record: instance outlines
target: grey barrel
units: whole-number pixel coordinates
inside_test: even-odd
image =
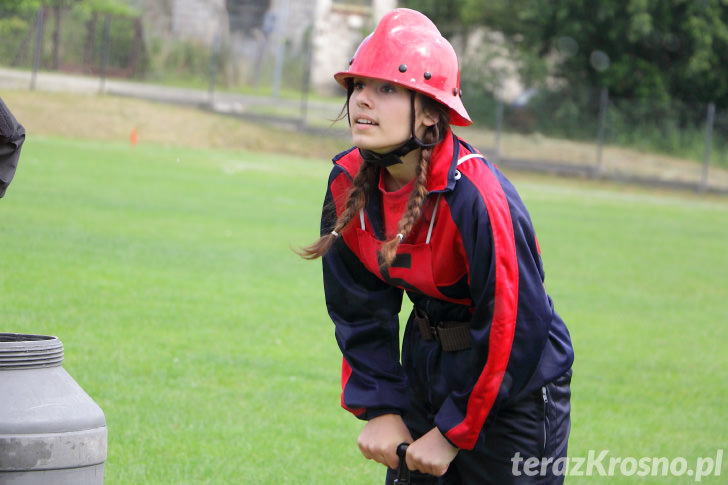
[[[107,453],[107,428],[103,411],[67,372],[62,366],[64,349],[61,340],[52,336],[0,333],[0,485],[71,485],[102,484]]]

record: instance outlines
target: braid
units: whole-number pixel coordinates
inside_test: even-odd
[[[421,150],[421,158],[416,170],[416,179],[406,210],[398,224],[398,234],[391,240],[383,244],[379,253],[380,272],[390,266],[394,260],[398,246],[407,236],[420,216],[428,195],[426,186],[428,170],[430,165],[433,148],[425,146]],[[422,96],[423,109],[438,114],[438,122],[426,130],[423,136],[423,144],[428,145],[439,143],[449,127],[449,109],[431,98]]]
[[[369,163],[363,163],[354,179],[345,204],[345,209],[337,219],[331,232],[323,235],[315,242],[311,245],[300,249],[297,253],[305,259],[312,260],[323,256],[330,248],[336,239],[351,220],[366,204],[368,195],[370,193],[377,175],[377,167]]]
[[[426,186],[428,168],[431,156],[432,148],[422,148],[420,161],[416,169],[416,178],[414,186],[408,202],[406,210],[398,224],[398,234],[392,239],[383,244],[379,253],[380,270],[390,266],[395,258],[397,249],[400,243],[404,240],[411,230],[421,213],[428,194]]]
[[[330,233],[325,234],[310,246],[302,248],[296,252],[305,259],[312,260],[323,256],[330,248],[336,239],[353,218],[366,204],[368,197],[376,183],[378,173],[378,167],[370,163],[363,163],[354,179],[346,200],[344,210],[337,219]],[[379,253],[380,269],[385,269],[391,265],[396,255],[397,247],[407,236],[420,216],[428,195],[426,186],[427,176],[432,154],[433,147],[422,147],[421,156],[415,174],[416,180],[405,212],[398,224],[398,234],[391,240],[383,244]],[[438,114],[438,122],[425,131],[422,141],[425,145],[439,143],[449,127],[449,108],[426,96],[422,96],[423,108]],[[349,96],[352,90],[349,86]],[[343,117],[343,110],[339,117]]]

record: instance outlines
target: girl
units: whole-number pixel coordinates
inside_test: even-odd
[[[472,124],[460,97],[458,62],[454,50],[428,18],[411,9],[398,9],[387,14],[357,50],[347,71],[337,73],[334,78],[348,90],[347,113],[355,147],[335,157],[325,200],[319,240],[302,251],[305,258],[322,257],[326,303],[343,356],[341,405],[366,423],[357,441],[364,456],[388,466],[387,483],[392,483],[399,459],[395,451],[400,443],[409,443],[405,465],[413,472],[412,483],[466,483],[471,484],[562,483],[564,470],[552,466],[564,462],[570,425],[570,382],[573,353],[568,332],[543,287],[544,274],[538,246],[529,216],[515,189],[495,166],[451,131],[450,126]],[[398,316],[405,291],[415,306],[405,328],[400,359]]]

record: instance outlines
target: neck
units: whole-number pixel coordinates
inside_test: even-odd
[[[416,149],[401,157],[403,163],[393,165],[386,167],[385,182],[385,188],[389,191],[395,191],[406,185],[416,176],[416,168],[419,163],[421,155],[421,149]]]

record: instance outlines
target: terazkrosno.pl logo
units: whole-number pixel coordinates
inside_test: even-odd
[[[724,449],[717,449],[715,456],[701,457],[692,460],[682,457],[669,458],[665,457],[623,457],[609,456],[609,450],[589,450],[586,457],[571,456],[558,458],[523,457],[518,451],[511,459],[512,465],[512,472],[514,476],[600,476],[679,477],[692,477],[695,482],[700,482],[703,478],[711,476],[720,476]]]

